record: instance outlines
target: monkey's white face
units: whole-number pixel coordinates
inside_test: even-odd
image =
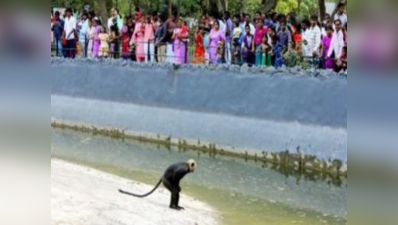
[[[187,161],[188,166],[191,173],[192,171],[192,174],[195,170],[197,166],[197,163],[193,160],[191,159]]]

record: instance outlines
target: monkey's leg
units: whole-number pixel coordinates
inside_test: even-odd
[[[171,197],[171,199],[170,208],[178,210],[180,210],[177,204],[178,204],[178,192],[174,191],[173,190]]]
[[[175,206],[176,198],[176,197],[174,189],[172,184],[166,179],[162,179],[164,185],[171,193],[171,198],[169,207],[173,209],[176,209],[176,204]]]
[[[184,210],[184,208],[179,206],[179,202],[180,196],[179,192],[177,192],[176,197],[176,203],[175,204],[177,209],[180,210]],[[181,190],[180,188],[179,190]]]

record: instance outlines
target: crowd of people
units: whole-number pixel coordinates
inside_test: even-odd
[[[221,15],[203,16],[195,26],[189,26],[184,19],[173,16],[167,17],[162,14],[143,15],[140,11],[122,18],[117,8],[112,9],[111,16],[108,21],[103,21],[93,12],[84,12],[77,16],[73,16],[71,9],[67,9],[62,16],[59,11],[51,15],[51,31],[53,48],[56,56],[71,58],[79,57],[100,58],[120,58],[142,62],[167,62],[177,64],[191,63],[200,64],[216,64],[221,63],[242,65],[246,63],[251,66],[269,66],[280,67],[285,64],[287,53],[294,53],[303,61],[310,62],[313,66],[324,69],[332,69],[338,71],[347,70],[347,19],[346,6],[341,4],[333,17],[327,14],[320,22],[317,15],[313,15],[298,22],[293,14],[285,15],[274,13],[256,13],[253,19],[249,14],[237,14],[232,16],[228,11]]]

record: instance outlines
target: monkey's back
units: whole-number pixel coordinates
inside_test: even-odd
[[[163,176],[163,178],[167,179],[169,181],[174,184],[179,184],[180,180],[187,174],[189,173],[189,168],[187,164],[188,163],[182,162],[180,163],[178,163],[170,165],[166,170]]]

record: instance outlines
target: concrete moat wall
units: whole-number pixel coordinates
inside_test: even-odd
[[[232,151],[260,155],[263,151],[272,152],[290,151],[296,153],[298,145],[303,154],[313,155],[322,160],[337,159],[347,164],[347,78],[323,72],[316,77],[300,71],[290,71],[293,75],[284,70],[266,69],[256,69],[222,66],[208,68],[190,65],[177,69],[170,65],[143,65],[120,61],[64,61],[60,59],[51,59],[52,78],[51,101],[51,118],[55,120],[89,124],[94,126],[111,127],[142,134],[159,135],[174,138],[214,144],[227,147]]]

